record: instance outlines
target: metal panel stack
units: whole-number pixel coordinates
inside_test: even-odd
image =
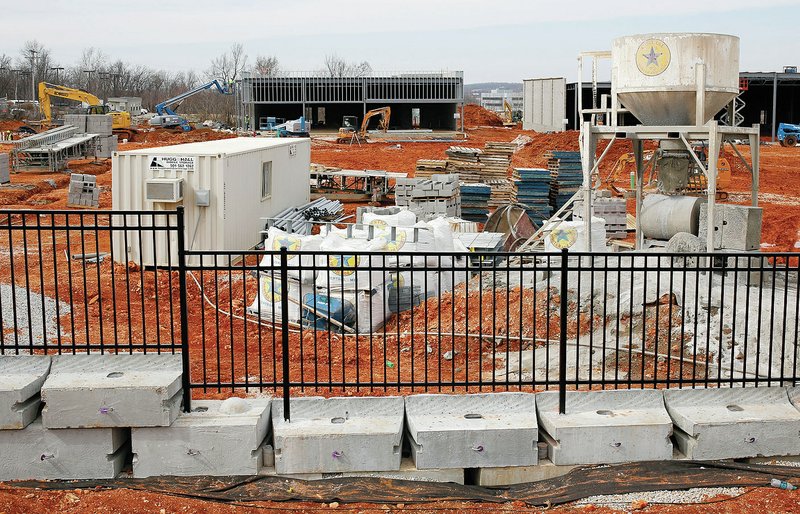
[[[515,183],[515,192],[514,201],[524,206],[529,217],[537,226],[541,226],[544,220],[549,219],[553,212],[553,208],[550,204],[550,198],[551,180],[550,171],[546,169],[536,168],[515,168],[512,175]]]
[[[579,152],[561,151],[550,151],[545,155],[548,159],[548,169],[551,175],[551,183],[550,198],[552,207],[556,210],[560,209],[581,187],[583,181],[582,168]]]
[[[627,236],[627,214],[626,210],[627,204],[625,199],[621,198],[612,198],[609,190],[600,190],[595,192],[595,197],[592,204],[593,216],[604,219],[605,223],[606,237],[612,239],[625,239]],[[577,198],[572,209],[574,219],[583,219],[583,200]]]
[[[481,178],[481,172],[485,166],[480,161],[480,157],[483,152],[480,148],[471,148],[455,146],[450,146],[446,152],[448,156],[447,163],[447,173],[457,173],[461,182],[473,183],[480,182]]]
[[[461,201],[458,175],[452,174],[433,174],[430,179],[410,178],[396,180],[395,197],[396,206],[405,207],[416,214],[418,218],[427,220],[439,217],[456,217],[461,215]]]
[[[462,184],[461,189],[461,196],[462,206],[461,217],[469,221],[474,221],[484,223],[487,221],[489,212],[488,208],[488,204],[491,194],[491,187],[485,184]]]
[[[99,207],[99,195],[100,191],[98,186],[96,177],[93,175],[72,173],[70,177],[67,205],[75,207],[91,208],[95,208]]]
[[[421,159],[417,161],[415,171],[415,177],[420,178],[429,178],[434,174],[446,173],[447,165],[447,160],[439,160]]]

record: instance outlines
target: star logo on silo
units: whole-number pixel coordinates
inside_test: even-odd
[[[670,66],[671,55],[669,47],[661,40],[657,39],[650,39],[641,43],[637,50],[636,59],[637,66],[640,72],[647,76],[655,76],[664,72]]]
[[[644,56],[648,61],[647,66],[653,65],[658,65],[658,59],[662,54],[656,52],[654,47],[651,47],[650,51],[648,54],[644,54]]]

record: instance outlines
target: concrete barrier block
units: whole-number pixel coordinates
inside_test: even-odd
[[[450,482],[464,485],[464,469],[427,469],[421,470],[416,468],[411,458],[402,458],[399,470],[395,471],[360,472],[305,473],[301,474],[281,474],[280,477],[303,480],[318,480],[344,478],[355,478],[360,477],[425,482]],[[278,476],[274,467],[265,467],[260,474],[267,476]]]
[[[133,472],[135,477],[170,475],[190,476],[201,475],[221,476],[257,474],[262,467],[264,451],[263,447],[270,423],[270,399],[240,399],[224,401],[215,400],[197,400],[192,402],[192,412],[181,413],[171,426],[132,428],[131,433],[132,450],[134,455]]]
[[[661,390],[616,390],[587,392],[569,391],[566,397],[566,414],[558,413],[559,399],[556,391],[537,394],[537,408],[542,436],[549,446],[548,453],[549,459],[557,465],[592,464],[608,464],[635,461],[658,460],[671,460],[673,453],[670,437],[672,433],[672,422],[665,408]]]
[[[536,465],[538,458],[538,428],[534,393],[500,393],[453,395],[424,394],[406,397],[406,413],[412,453],[417,469],[440,468],[468,468]]]
[[[40,390],[50,370],[51,360],[50,356],[20,355],[0,355],[0,430],[16,430],[23,429],[37,418],[41,403]]]
[[[43,410],[43,423],[46,428],[83,428],[116,427],[168,426],[175,420],[179,412],[182,399],[182,369],[181,356],[172,354],[75,355],[54,356],[50,374],[42,387],[42,399],[46,404]]]
[[[563,476],[579,466],[573,465],[556,465],[548,460],[540,460],[537,465],[529,466],[486,468],[479,468],[474,471],[474,477],[473,481],[476,485],[484,487],[494,487],[535,482]]]
[[[0,461],[0,481],[24,479],[99,479],[116,477],[122,469],[129,451],[129,430],[117,428],[75,429],[49,430],[43,427],[40,417],[23,430],[0,430],[0,447],[2,454]]]
[[[309,397],[291,399],[291,423],[285,422],[282,400],[273,400],[272,414],[275,460],[277,474],[377,471],[399,471],[401,456],[401,445],[404,415],[404,403],[402,397],[372,397],[328,398]]]
[[[759,387],[755,388],[695,389],[669,390],[664,391],[666,407],[676,427],[675,438],[679,448],[688,458],[702,460],[740,458],[763,456],[800,455],[800,412],[790,402],[786,389],[781,387]]]

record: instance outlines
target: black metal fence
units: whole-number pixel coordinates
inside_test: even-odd
[[[800,254],[734,253],[696,254],[634,253],[466,253],[250,251],[240,252],[186,250],[182,210],[158,212],[61,211],[0,211],[0,345],[0,353],[183,352],[186,409],[191,397],[265,391],[287,398],[307,394],[401,394],[413,392],[468,392],[516,390],[699,387],[790,385],[798,383],[800,320]]]

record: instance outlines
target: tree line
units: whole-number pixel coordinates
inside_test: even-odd
[[[152,110],[156,104],[214,79],[219,79],[227,84],[237,81],[246,72],[261,76],[279,76],[283,71],[275,55],[258,55],[251,63],[242,44],[236,43],[216,57],[211,59],[207,68],[200,71],[167,71],[114,59],[98,48],[90,47],[83,50],[78,60],[71,65],[60,64],[51,50],[35,40],[26,41],[16,56],[0,52],[0,99],[17,100],[37,99],[37,84],[42,81],[87,91],[104,100],[110,97],[128,96],[141,97],[143,106]],[[235,110],[234,97],[208,93],[189,98],[181,107],[181,111],[231,123]],[[373,72],[368,62],[352,63],[333,54],[326,56],[319,73],[334,77],[363,76]]]

